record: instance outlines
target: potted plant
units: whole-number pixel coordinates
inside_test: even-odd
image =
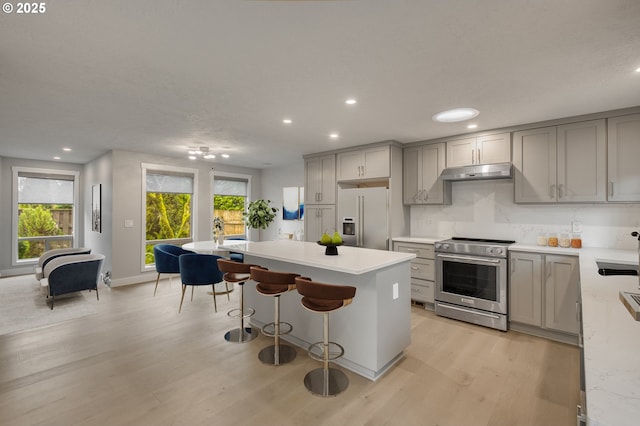
[[[250,202],[248,206],[247,211],[243,213],[244,221],[249,228],[256,229],[266,229],[274,220],[278,209],[270,206],[271,200],[258,199]]]

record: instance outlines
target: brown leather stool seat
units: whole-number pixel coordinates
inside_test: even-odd
[[[258,331],[250,326],[245,327],[245,319],[249,318],[255,314],[254,308],[244,308],[243,288],[246,281],[250,279],[250,268],[255,265],[241,263],[225,259],[217,259],[219,270],[224,273],[223,279],[228,283],[237,283],[239,287],[239,307],[232,309],[227,312],[228,317],[239,318],[240,322],[240,327],[227,331],[224,336],[226,341],[236,343],[244,343],[254,340],[258,335]]]
[[[299,274],[270,271],[264,268],[253,266],[251,269],[251,279],[257,282],[256,289],[261,294],[274,297],[274,322],[266,324],[262,327],[262,332],[267,336],[274,337],[274,344],[266,347],[261,350],[258,356],[263,363],[273,365],[280,365],[292,361],[296,356],[296,351],[292,346],[280,344],[280,336],[288,334],[292,331],[292,324],[280,321],[280,296],[296,289],[295,279],[300,276]]]
[[[295,279],[297,291],[302,295],[301,304],[310,311],[323,314],[323,341],[311,344],[308,351],[310,357],[323,362],[323,367],[310,371],[304,378],[305,387],[315,395],[326,397],[335,396],[342,392],[348,387],[349,380],[343,371],[333,368],[329,368],[329,362],[342,357],[345,349],[340,345],[329,341],[329,313],[339,309],[350,304],[355,296],[356,288],[351,286],[343,286],[314,282],[308,277],[299,277]]]

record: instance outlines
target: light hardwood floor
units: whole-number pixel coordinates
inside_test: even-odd
[[[153,297],[153,283],[101,290],[100,301],[87,297],[99,312],[95,315],[29,331],[0,336],[0,425],[407,425],[574,425],[579,383],[579,348],[511,331],[506,333],[443,318],[417,307],[412,307],[412,342],[403,361],[375,383],[347,371],[351,386],[336,398],[322,399],[307,392],[302,382],[305,372],[320,365],[299,348],[297,358],[290,364],[277,367],[262,365],[257,358],[258,351],[272,340],[263,336],[245,345],[225,343],[223,333],[236,325],[225,313],[237,304],[237,291],[228,302],[225,296],[218,296],[218,313],[214,313],[212,301],[205,288],[196,288],[193,303],[186,300],[181,314],[177,314],[180,288],[179,277],[161,281],[157,297]],[[296,293],[283,296],[282,303],[300,303]],[[250,282],[246,291],[254,291]]]

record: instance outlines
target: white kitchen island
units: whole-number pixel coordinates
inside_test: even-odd
[[[330,340],[341,344],[345,349],[344,357],[336,360],[336,364],[372,380],[376,380],[400,359],[411,340],[410,299],[410,260],[414,258],[414,254],[340,246],[338,256],[325,256],[325,247],[311,242],[280,240],[259,242],[234,241],[233,250],[244,253],[245,263],[256,264],[274,271],[297,273],[322,283],[353,286],[357,288],[353,303],[335,312],[330,314]],[[306,350],[310,344],[322,340],[322,316],[308,311],[300,303],[301,296],[294,291],[283,295],[280,300],[281,320],[292,324],[293,332],[281,338]],[[274,320],[274,302],[272,297],[263,296],[255,291],[255,283],[248,281],[245,290],[245,306],[254,308],[256,312],[250,321],[253,326],[260,327]]]

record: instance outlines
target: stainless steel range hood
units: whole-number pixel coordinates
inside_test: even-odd
[[[509,179],[513,177],[512,170],[513,168],[511,163],[496,163],[492,164],[475,165],[447,168],[442,171],[440,175],[440,179],[446,181],[486,180],[493,179]]]

